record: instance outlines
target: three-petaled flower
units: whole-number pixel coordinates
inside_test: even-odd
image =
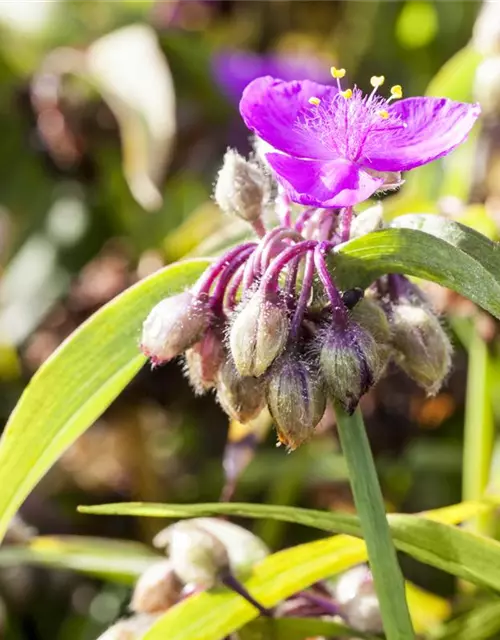
[[[266,76],[252,81],[244,91],[240,104],[240,111],[247,126],[271,147],[266,154],[267,160],[291,199],[299,204],[323,207],[345,207],[352,206],[368,198],[387,184],[388,173],[410,170],[446,155],[465,140],[480,112],[479,105],[458,102],[444,98],[416,97],[391,102],[403,94],[399,85],[393,87],[391,98],[387,100],[376,94],[377,89],[383,82],[383,77],[372,77],[373,92],[367,96],[357,88],[342,91],[339,81],[337,87],[319,84],[307,80],[287,82]],[[334,77],[343,77],[333,69]]]

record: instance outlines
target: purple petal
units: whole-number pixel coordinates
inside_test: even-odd
[[[219,51],[213,55],[211,64],[214,78],[227,96],[238,105],[244,89],[251,81],[259,77],[268,75],[281,78],[286,81],[311,79],[317,82],[325,82],[332,81],[328,65],[317,57],[308,55],[296,54],[270,54],[264,55],[248,51],[226,49]]]
[[[399,101],[389,108],[390,116],[397,116],[405,126],[394,130],[371,134],[363,146],[362,156],[358,159],[362,165],[379,171],[404,171],[420,166],[448,154],[466,139],[480,112],[480,105],[462,103],[443,98],[414,97]]]
[[[352,206],[369,198],[383,183],[383,178],[378,178],[371,176],[361,168],[349,160],[339,159],[325,162],[320,160],[299,159],[276,153],[268,153],[265,157],[276,173],[277,179],[285,188],[290,198],[295,202],[305,205],[324,207],[339,207]]]
[[[309,98],[316,97],[331,102],[337,93],[337,88],[312,82],[307,80],[287,82],[267,76],[255,80],[246,87],[240,103],[240,112],[247,126],[261,138],[278,150],[296,156],[317,159],[332,159],[332,152],[322,145],[318,135],[306,125],[308,119],[314,120],[317,108],[308,102]]]

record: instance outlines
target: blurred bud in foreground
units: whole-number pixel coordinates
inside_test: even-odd
[[[474,86],[474,95],[481,105],[484,116],[500,117],[500,54],[491,58],[487,58],[480,63],[476,71]]]
[[[372,575],[367,566],[361,565],[349,570],[340,577],[335,586],[334,595],[340,614],[352,628],[365,633],[381,633],[383,629],[378,600],[376,596]]]
[[[258,377],[265,373],[273,361],[285,347],[289,332],[289,323],[287,309],[282,299],[274,295],[270,296],[259,290],[249,298],[235,314],[235,319],[232,325],[229,336],[230,349],[236,368],[241,376],[253,376]]]
[[[215,386],[218,371],[224,360],[225,354],[222,337],[219,328],[215,326],[210,326],[206,331],[201,340],[188,349],[185,354],[185,361],[186,365],[185,370],[191,384],[196,394],[201,395]]]
[[[487,1],[482,3],[482,7],[473,29],[472,44],[476,50],[486,56],[491,56],[500,54],[500,4],[496,1]]]
[[[312,436],[315,428],[323,416],[326,406],[326,398],[321,378],[318,371],[314,371],[311,365],[300,358],[293,349],[286,352],[274,363],[268,375],[266,393],[267,403],[271,414],[275,422],[279,440],[290,449],[294,450]]]
[[[250,376],[240,376],[236,368],[232,357],[226,355],[225,360],[218,371],[216,387],[217,391],[217,399],[224,410],[231,418],[241,423],[245,423],[257,416],[263,408],[265,403],[264,384],[262,379],[258,379]]]
[[[182,587],[174,571],[172,563],[168,560],[161,560],[147,569],[140,577],[136,584],[130,605],[130,608],[136,613],[158,613],[167,610],[179,601],[181,595]]]
[[[179,355],[199,339],[210,323],[211,317],[210,309],[207,300],[196,298],[189,290],[167,298],[156,305],[143,323],[143,327],[141,343],[141,349],[144,354],[151,359],[153,364],[160,364],[166,362]]]
[[[391,311],[392,339],[395,350],[395,359],[397,363],[405,372],[431,395],[435,395],[441,387],[451,367],[452,361],[452,347],[449,339],[435,314],[429,308],[403,303],[393,305]]]
[[[260,167],[244,158],[232,149],[228,149],[224,157],[223,165],[219,173],[215,189],[215,200],[223,212],[229,215],[237,216],[248,222],[255,222],[261,217],[264,205],[269,196],[266,177],[264,176]]]
[[[143,614],[138,614],[130,617],[130,618],[122,620],[112,626],[99,637],[98,640],[141,640],[160,616],[161,615]]]
[[[320,336],[320,368],[328,393],[342,405],[348,413],[353,413],[361,397],[379,378],[383,372],[387,361],[383,355],[371,333],[350,320],[347,326],[329,325]]]

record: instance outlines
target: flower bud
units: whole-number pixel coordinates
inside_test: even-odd
[[[472,42],[475,50],[486,56],[492,56],[500,54],[500,5],[497,1],[482,2],[482,7],[473,29]]]
[[[389,321],[386,314],[379,304],[371,297],[366,297],[358,303],[350,313],[350,317],[365,330],[371,334],[375,341],[381,362],[381,369],[376,377],[378,381],[392,353],[391,338],[391,329]]]
[[[153,542],[155,546],[160,548],[167,547],[170,560],[181,580],[186,583],[208,588],[215,585],[219,579],[230,573],[243,579],[249,576],[254,565],[262,560],[269,554],[269,550],[261,540],[248,531],[232,523],[214,518],[196,518],[186,521],[180,522],[165,529],[156,536]]]
[[[257,416],[264,406],[265,402],[264,387],[264,382],[262,378],[258,379],[250,376],[240,376],[231,357],[227,355],[217,374],[216,391],[217,389],[217,399],[224,410],[231,418],[237,420],[238,422],[245,423]]]
[[[500,54],[483,60],[477,68],[474,83],[474,95],[481,105],[482,111],[485,116],[491,116],[496,117],[500,116]]]
[[[267,182],[259,166],[245,159],[234,150],[228,149],[224,157],[223,165],[219,173],[215,189],[215,200],[223,212],[227,214],[237,216],[248,222],[254,222],[261,218],[263,207],[268,197]]]
[[[273,364],[267,380],[266,397],[269,410],[275,422],[279,440],[291,450],[295,449],[312,436],[315,428],[323,416],[326,406],[326,399],[322,380],[317,371],[313,371],[312,366],[300,359],[294,351],[287,351]]]
[[[230,565],[229,556],[223,543],[215,536],[197,523],[196,519],[179,522],[162,531],[153,541],[154,546],[168,546],[168,554],[173,570],[178,578],[185,584],[193,584],[201,588],[211,588],[216,584],[220,575],[229,571]]]
[[[366,565],[361,565],[351,569],[342,575],[336,583],[334,595],[341,615],[352,628],[365,633],[380,633],[383,629],[379,605],[375,590],[371,573]]]
[[[377,204],[367,209],[355,217],[351,225],[350,238],[351,239],[363,236],[374,231],[381,229],[383,226],[383,206],[378,202]]]
[[[377,189],[376,193],[383,193],[388,191],[392,191],[398,189],[404,182],[401,177],[401,172],[385,171],[379,171],[371,169],[367,169],[367,172],[372,176],[378,178],[383,178],[384,181],[381,186]]]
[[[446,333],[441,326],[437,317],[432,311],[424,306],[420,306],[403,303],[393,305],[391,312],[391,319],[393,334],[392,342],[396,350],[396,362],[405,372],[431,395],[437,394],[451,367],[452,346]]]
[[[269,296],[259,290],[249,298],[235,314],[235,319],[230,330],[229,341],[232,356],[238,373],[242,376],[261,376],[285,347],[289,332],[289,321],[286,306],[278,296]]]
[[[352,413],[355,409],[361,397],[378,379],[384,370],[386,362],[382,357],[374,337],[357,323],[350,321],[347,326],[331,326],[324,330],[320,338],[321,342],[320,353],[320,368],[328,393],[335,399],[340,402],[347,412]]]
[[[144,322],[141,343],[141,350],[155,364],[161,364],[179,355],[199,339],[209,325],[211,318],[211,313],[207,300],[196,298],[189,290],[180,294],[164,299],[154,307]]]
[[[182,586],[175,575],[172,563],[168,560],[160,560],[148,568],[140,577],[136,584],[130,605],[130,608],[136,613],[159,613],[167,610],[179,601],[181,594]]]
[[[207,330],[201,340],[185,352],[185,370],[191,384],[196,394],[201,395],[215,386],[217,373],[224,359],[225,353],[222,338],[220,331],[217,327],[211,326]]]
[[[127,619],[122,620],[112,626],[99,637],[98,640],[141,640],[157,620],[159,619],[160,615],[142,614],[134,615]]]

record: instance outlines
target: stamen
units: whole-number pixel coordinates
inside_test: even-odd
[[[337,69],[336,67],[332,66],[330,70],[331,71],[331,75],[336,79],[345,77],[347,71],[343,68]]]
[[[311,104],[317,106],[321,103],[321,100],[317,97],[313,97],[315,96],[311,97],[310,97],[308,101]]]
[[[388,111],[384,110],[378,110],[377,113],[380,117],[384,119],[388,119],[389,117],[389,115]]]
[[[345,91],[341,91],[340,94],[341,95],[346,99],[350,99],[352,97],[353,93],[351,89],[346,89]]]
[[[368,102],[370,102],[376,93],[378,88],[383,85],[385,81],[385,77],[383,75],[379,76],[372,76],[370,79],[370,83],[373,88],[373,89],[368,98]]]
[[[340,93],[342,89],[340,81],[341,78],[345,77],[347,71],[343,68],[337,69],[336,67],[332,66],[330,70],[331,74],[332,74],[333,78],[335,78],[337,82],[337,86]]]
[[[390,90],[392,99],[398,99],[402,98],[403,94],[403,90],[401,85],[394,85]]]

